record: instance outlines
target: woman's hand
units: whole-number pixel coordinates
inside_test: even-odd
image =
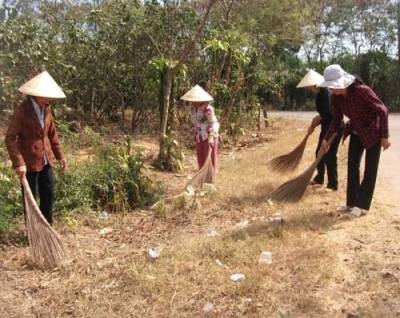
[[[15,170],[18,177],[20,181],[21,183],[24,177],[25,177],[26,173],[27,170],[25,165],[23,166],[17,167]]]
[[[316,116],[312,119],[312,120],[310,125],[308,129],[308,134],[312,134],[315,128],[319,125],[320,125],[321,119],[322,118],[318,115]]]
[[[384,150],[388,149],[391,145],[391,144],[388,138],[382,138],[381,141],[381,145],[383,149]]]
[[[67,164],[66,159],[63,159],[59,161],[60,166],[63,171],[65,171],[67,168]]]
[[[321,143],[320,150],[324,152],[325,153],[329,151],[330,145],[329,145],[327,140],[323,139]]]

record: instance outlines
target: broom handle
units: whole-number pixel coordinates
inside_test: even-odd
[[[327,152],[324,152],[322,148],[321,148],[318,153],[317,156],[316,161],[318,161],[319,162],[326,153]],[[327,142],[329,146],[330,146],[332,142],[333,142],[337,135],[337,133],[336,133],[332,134],[332,135]]]

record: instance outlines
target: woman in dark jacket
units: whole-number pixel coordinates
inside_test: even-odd
[[[317,156],[321,146],[323,138],[325,135],[330,125],[332,118],[330,103],[330,95],[327,88],[318,87],[324,80],[323,76],[312,70],[310,70],[297,85],[297,89],[302,87],[307,90],[316,94],[315,104],[318,115],[313,119],[309,129],[309,133],[312,133],[316,127],[320,125],[321,129],[316,150],[316,156]],[[316,184],[321,185],[324,183],[325,171],[327,172],[328,181],[327,185],[327,189],[335,191],[338,189],[337,155],[338,148],[343,130],[341,125],[338,130],[338,134],[334,141],[333,141],[329,150],[323,157],[317,166],[317,173],[311,182],[311,184]]]
[[[381,150],[382,147],[385,150],[390,147],[388,127],[388,109],[376,95],[371,88],[343,70],[339,65],[335,64],[327,67],[324,72],[324,82],[319,86],[326,87],[332,92],[332,99],[333,119],[321,145],[325,150],[329,149],[327,142],[329,138],[337,129],[345,114],[350,120],[346,124],[344,138],[350,135],[350,140],[348,152],[348,164],[347,193],[346,206],[341,210],[344,212],[349,212],[350,216],[357,217],[367,213],[370,208],[375,186]],[[360,181],[360,161],[365,150],[365,164],[363,177]]]
[[[32,193],[35,197],[39,196],[40,202],[40,209],[43,215],[50,224],[52,224],[52,212],[54,201],[54,177],[52,169],[55,159],[59,161],[62,169],[66,169],[66,163],[64,155],[51,112],[49,103],[52,98],[66,98],[61,89],[50,75],[46,72],[42,72],[19,88],[20,92],[27,95],[26,100],[16,108],[6,133],[5,143],[7,147],[13,166],[20,180],[26,177],[31,189]]]

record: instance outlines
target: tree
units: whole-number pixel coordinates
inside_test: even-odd
[[[173,82],[177,73],[187,61],[200,39],[212,8],[217,0],[209,0],[207,4],[196,13],[203,11],[203,17],[199,21],[196,29],[193,33],[190,29],[177,30],[176,26],[181,22],[175,17],[181,17],[182,13],[194,15],[195,11],[183,4],[176,4],[165,1],[162,7],[154,4],[149,8],[161,15],[161,22],[165,23],[164,28],[158,29],[154,32],[145,32],[159,53],[159,57],[163,59],[164,63],[162,70],[160,84],[162,88],[162,98],[160,134],[160,147],[158,159],[159,166],[169,170],[177,168],[170,165],[168,153],[165,149],[169,143],[167,142],[168,138],[167,132],[170,104],[170,100]],[[166,35],[163,40],[167,39],[166,43],[160,40],[156,41],[154,34]],[[164,29],[164,33],[159,31]],[[187,19],[182,20],[187,22]],[[160,28],[160,25],[155,26]],[[165,44],[162,46],[158,44]]]

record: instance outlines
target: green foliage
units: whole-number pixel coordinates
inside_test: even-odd
[[[343,0],[331,2],[321,1],[264,0],[218,2],[205,26],[203,35],[195,41],[191,55],[184,56],[186,65],[172,75],[171,94],[164,94],[163,88],[166,71],[177,65],[186,46],[191,40],[204,15],[204,4],[194,1],[73,1],[38,1],[14,0],[5,2],[5,7],[0,12],[0,113],[10,110],[21,97],[16,89],[29,77],[43,69],[48,70],[68,95],[66,102],[79,116],[97,124],[102,119],[112,119],[125,129],[124,113],[128,109],[133,112],[131,128],[140,131],[158,131],[161,114],[166,109],[162,97],[170,95],[170,121],[174,119],[174,105],[185,90],[204,79],[221,112],[221,121],[225,128],[230,122],[242,120],[249,112],[255,116],[259,103],[282,109],[304,109],[311,105],[312,98],[294,87],[309,66],[322,72],[327,63],[340,62],[347,71],[358,73],[369,68],[367,83],[377,88],[387,104],[394,110],[398,104],[398,88],[386,83],[397,83],[398,70],[392,58],[397,33],[396,12],[393,1],[357,1]],[[382,52],[381,56],[367,59],[362,56]],[[179,123],[170,123],[169,128],[179,127]],[[141,122],[146,122],[145,128],[140,127]]]
[[[101,135],[89,126],[84,126],[78,133],[73,131],[73,126],[77,122],[68,122],[63,120],[57,122],[57,131],[62,141],[62,144],[69,148],[71,148],[75,150],[79,149],[83,147],[96,147],[101,145],[102,143]]]
[[[8,164],[8,157],[5,149],[3,145],[4,144],[0,144],[0,234],[7,231],[10,227],[14,223],[17,216],[22,214],[23,212],[21,193],[21,189],[18,181],[13,171]]]
[[[131,139],[127,138],[117,145],[100,148],[99,153],[93,161],[83,164],[69,167],[67,171],[63,172],[56,169],[56,193],[55,212],[63,213],[66,217],[77,210],[82,211],[89,209],[104,209],[117,212],[126,212],[136,208],[146,207],[158,200],[162,193],[160,184],[143,175],[143,159],[140,153],[132,154]],[[21,189],[14,172],[8,164],[6,151],[3,146],[0,146],[0,234],[7,231],[15,222],[18,215],[22,215],[23,208],[22,204]]]
[[[116,146],[102,148],[94,161],[59,174],[57,180],[58,187],[57,188],[58,199],[56,203],[57,210],[63,212],[70,212],[76,209],[84,209],[88,207],[98,209],[106,208],[110,211],[123,212],[129,211],[135,208],[148,206],[156,201],[161,193],[161,187],[142,174],[143,164],[143,160],[140,153],[135,154],[131,154],[131,138],[127,138]]]

